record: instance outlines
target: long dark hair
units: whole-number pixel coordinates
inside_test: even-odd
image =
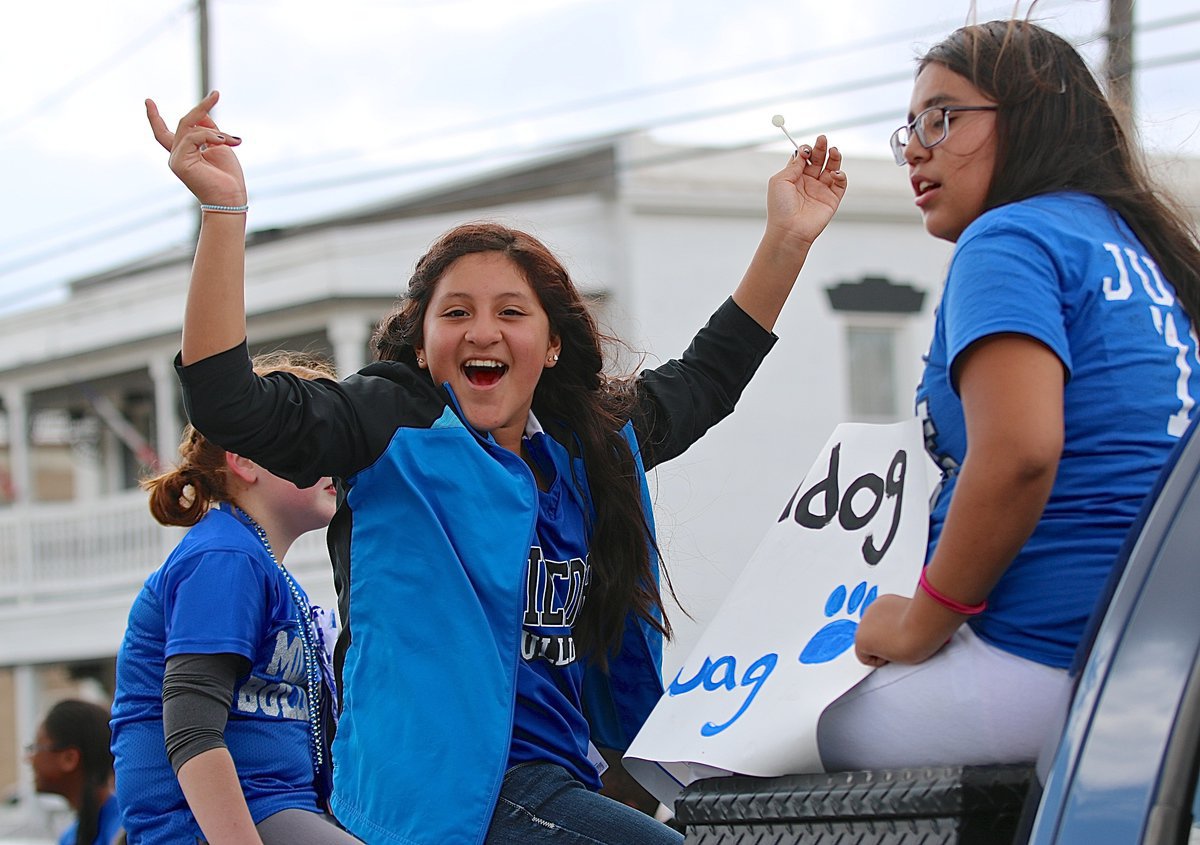
[[[653,542],[642,507],[640,481],[633,455],[620,430],[629,416],[633,396],[628,380],[605,376],[603,347],[616,341],[601,332],[565,268],[544,244],[527,233],[494,223],[476,222],[459,226],[442,235],[418,261],[400,306],[380,323],[372,341],[377,359],[416,364],[415,348],[423,346],[423,320],[437,283],[455,260],[471,253],[496,252],[503,254],[520,269],[548,315],[551,332],[561,340],[561,352],[556,366],[544,369],[534,392],[532,408],[542,425],[575,456],[583,458],[594,513],[590,526],[591,579],[587,598],[575,633],[583,650],[604,666],[608,653],[619,647],[629,609],[668,638],[671,632],[653,570]]]
[[[985,209],[1053,191],[1072,190],[1094,195],[1119,213],[1173,285],[1182,304],[1194,324],[1200,320],[1200,251],[1193,228],[1182,209],[1153,184],[1140,154],[1079,53],[1066,40],[1027,20],[1007,20],[964,26],[933,47],[919,60],[918,73],[931,63],[940,64],[967,79],[997,105],[995,163]]]
[[[76,845],[91,845],[99,833],[99,815],[102,804],[101,795],[105,794],[113,774],[113,756],[110,749],[111,739],[108,709],[95,704],[79,700],[63,700],[54,705],[43,720],[44,731],[55,747],[61,749],[74,748],[79,751],[84,783],[77,815]]]

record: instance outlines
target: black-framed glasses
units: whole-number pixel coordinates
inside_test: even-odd
[[[937,106],[926,109],[917,115],[910,123],[895,130],[890,139],[890,145],[897,165],[906,165],[905,149],[914,135],[923,148],[929,149],[945,141],[949,136],[949,114],[953,112],[996,111],[998,106]]]

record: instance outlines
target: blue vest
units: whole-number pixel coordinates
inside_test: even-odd
[[[399,428],[384,454],[371,466],[347,480],[346,503],[355,515],[350,539],[349,596],[351,641],[342,666],[343,711],[334,745],[334,813],[352,833],[372,843],[471,845],[484,841],[508,759],[524,601],[524,565],[535,535],[538,495],[534,476],[519,456],[472,432],[449,407],[432,428]],[[620,654],[609,663],[612,677],[591,666],[585,685],[584,702],[596,745],[625,749],[661,695],[661,637],[653,628],[630,617]],[[563,478],[584,479],[582,463],[556,443],[548,450]],[[650,499],[641,462],[637,457],[644,507],[651,521]],[[623,432],[638,456],[632,425]],[[367,537],[388,538],[372,546]]]

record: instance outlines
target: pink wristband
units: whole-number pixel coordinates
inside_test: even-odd
[[[919,580],[919,586],[936,602],[946,608],[957,613],[970,616],[977,615],[985,610],[987,606],[986,600],[976,605],[966,605],[948,597],[936,590],[927,580],[925,568],[922,568]]]

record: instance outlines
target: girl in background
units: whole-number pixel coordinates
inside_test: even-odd
[[[301,487],[275,476],[251,460],[217,446],[188,425],[178,467],[146,482],[152,515],[162,524],[191,527],[164,564],[149,577],[131,608],[128,627],[117,660],[117,687],[112,716],[117,791],[130,844],[205,841],[209,843],[345,843],[354,841],[325,813],[330,765],[327,746],[332,725],[332,686],[325,646],[326,630],[303,589],[282,563],[289,548],[298,536],[327,525],[335,509],[335,489],[327,477]],[[257,360],[259,370],[293,380],[333,378],[332,370],[320,362],[280,353]]]
[[[63,700],[51,707],[37,731],[34,741],[26,750],[37,792],[62,795],[75,812],[76,818],[59,839],[59,845],[112,845],[121,828],[121,816],[113,789],[113,756],[110,749],[109,711],[100,705],[78,700]]]

